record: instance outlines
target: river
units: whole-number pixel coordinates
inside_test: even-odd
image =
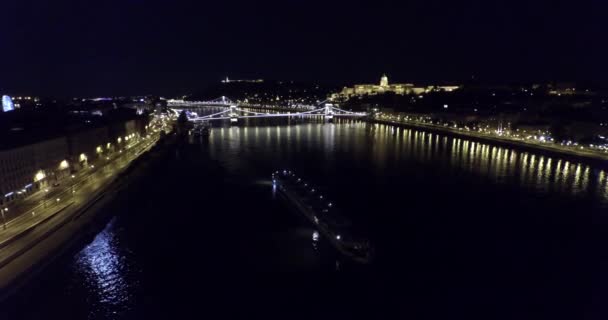
[[[112,210],[114,216],[95,237],[61,257],[19,293],[2,305],[2,319],[104,319],[258,318],[477,319],[597,319],[606,317],[607,278],[607,226],[608,172],[585,164],[421,131],[355,121],[339,121],[332,123],[273,120],[215,126],[208,140],[194,141],[173,151],[169,161],[154,169],[127,193],[121,195],[105,210]],[[324,240],[313,246],[312,227],[272,193],[268,178],[275,169],[293,169],[316,186],[369,237],[375,248],[375,259],[370,265],[359,265],[340,258]]]

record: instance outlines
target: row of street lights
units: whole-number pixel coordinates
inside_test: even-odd
[[[45,196],[43,202],[43,206],[47,208],[47,200],[49,192],[48,186],[44,185],[49,182],[49,175],[54,176],[57,181],[58,175],[62,175],[63,171],[70,169],[70,162],[66,159],[62,159],[57,166],[58,172],[49,172],[46,170],[40,169],[34,173],[33,180],[33,184],[29,184],[17,193],[20,195],[26,192],[31,187],[35,185],[39,187],[44,187]],[[132,141],[138,137],[135,133],[134,133],[117,138],[117,143]],[[7,207],[3,208],[0,207],[0,213],[2,217],[4,229],[6,229],[6,215],[9,209]],[[78,158],[79,163],[88,163],[88,157],[85,153],[81,153]],[[72,196],[75,192],[75,174],[70,174],[72,182]],[[96,147],[96,152],[99,156],[101,158],[104,151],[102,145]],[[105,145],[108,151],[112,148],[113,144],[109,142]],[[89,167],[95,168],[94,164]],[[111,159],[106,156],[106,160]],[[13,194],[12,192],[8,194]]]
[[[591,144],[584,146],[570,140],[565,140],[560,143],[550,136],[550,132],[539,130],[537,134],[525,134],[526,130],[521,131],[518,129],[514,131],[510,130],[504,130],[499,127],[497,130],[491,129],[489,125],[469,128],[467,125],[459,127],[456,123],[451,124],[447,123],[434,122],[428,117],[418,117],[418,118],[406,116],[404,117],[385,114],[377,114],[376,117],[385,120],[396,122],[411,122],[440,127],[444,127],[461,131],[465,131],[477,134],[489,136],[493,136],[531,143],[547,144],[557,147],[572,149],[584,149],[597,152],[608,153],[608,144]]]
[[[116,142],[117,146],[124,142],[124,146],[118,150],[121,155],[132,153],[130,149],[133,143],[140,141],[141,136],[135,133],[132,133],[123,137],[117,137]],[[111,158],[107,155],[102,155],[107,151],[111,151],[113,144],[109,141],[105,146],[105,151],[102,145],[96,147],[96,151],[99,159],[105,158],[107,162]],[[40,186],[47,180],[48,182],[48,175],[46,171],[40,168],[34,175],[34,182]],[[7,214],[10,209],[6,207],[4,208],[0,207],[0,212],[3,222],[3,229],[7,229]],[[42,206],[47,209],[50,191],[48,187],[44,185],[44,196]],[[58,168],[61,172],[70,168],[69,160],[65,159],[59,163]],[[73,198],[76,192],[75,187],[76,183],[75,180],[76,176],[74,174],[70,174],[71,186],[71,191],[70,193]],[[78,160],[82,163],[88,163],[88,156],[84,153],[80,153]],[[145,126],[146,131],[151,128],[154,132],[158,132],[157,126],[151,127],[156,124],[154,122]],[[54,202],[59,203],[62,198],[57,197]],[[161,120],[162,126],[160,127],[164,128],[167,125]],[[147,135],[142,138],[146,139],[152,137]],[[94,169],[95,165],[91,163],[90,168]],[[32,216],[36,215],[32,210]],[[127,152],[123,153],[123,148]],[[56,174],[53,175],[57,178]]]

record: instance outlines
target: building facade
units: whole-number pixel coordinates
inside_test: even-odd
[[[340,92],[332,94],[330,97],[331,100],[347,100],[353,97],[368,95],[374,95],[388,93],[392,93],[400,95],[413,94],[418,95],[433,91],[445,91],[450,92],[459,89],[461,86],[416,86],[410,83],[390,84],[387,76],[383,74],[378,85],[370,84],[358,84],[351,87],[344,87]]]
[[[147,122],[140,119],[134,119],[105,126],[83,130],[58,137],[8,149],[0,150],[0,206],[6,205],[19,198],[24,197],[33,192],[50,186],[68,177],[73,173],[88,167],[92,163],[120,149],[132,139],[145,134],[145,126]]]
[[[0,203],[4,204],[22,196],[40,187],[42,183],[46,183],[59,169],[60,164],[64,160],[68,149],[66,137],[61,137],[40,142],[7,150],[0,151]]]

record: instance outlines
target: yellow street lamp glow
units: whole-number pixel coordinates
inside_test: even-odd
[[[45,174],[42,170],[40,170],[35,174],[34,179],[34,181],[37,182],[42,180],[45,179],[46,175]]]
[[[122,139],[120,136],[117,140],[118,144],[119,143],[123,140]]]
[[[82,153],[81,153],[79,157],[80,161],[87,161],[88,158],[87,158],[86,154]]]
[[[101,146],[99,146],[96,148],[96,152],[98,153],[102,153],[103,151]]]
[[[69,164],[67,160],[63,160],[63,162],[62,160],[59,166],[60,169],[67,169],[69,166]]]

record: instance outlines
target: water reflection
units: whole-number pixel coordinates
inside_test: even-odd
[[[120,246],[117,242],[114,227],[114,220],[112,220],[103,231],[96,236],[92,243],[85,247],[76,257],[76,262],[77,270],[81,273],[84,278],[85,285],[89,287],[93,294],[97,296],[93,303],[91,310],[90,318],[105,318],[128,310],[130,304],[131,296],[134,290],[130,287],[135,283],[127,281],[126,276],[128,270],[127,258],[118,251]]]
[[[412,279],[408,274],[422,273],[426,280],[452,274],[459,279],[442,287],[435,283],[431,290],[443,292],[457,282],[464,278],[467,286],[485,289],[490,275],[499,275],[501,282],[492,284],[491,295],[520,296],[520,291],[511,289],[511,279],[521,279],[524,284],[550,273],[557,279],[566,278],[567,287],[579,278],[568,278],[587,270],[586,264],[579,269],[544,270],[555,261],[590,261],[605,243],[596,243],[596,234],[581,240],[572,238],[590,231],[602,232],[588,217],[572,214],[569,220],[536,218],[533,214],[541,207],[551,213],[559,211],[562,202],[550,197],[521,198],[527,202],[516,202],[510,189],[520,187],[571,198],[582,197],[591,201],[564,201],[568,210],[588,202],[595,211],[597,202],[607,202],[608,176],[604,170],[583,164],[553,157],[410,129],[348,121],[331,124],[301,122],[292,124],[260,122],[234,126],[215,124],[208,141],[200,145],[204,162],[169,160],[170,170],[159,170],[153,178],[161,183],[148,183],[142,191],[152,197],[162,194],[169,202],[166,206],[144,205],[138,216],[146,219],[122,219],[111,223],[76,258],[75,274],[69,274],[72,291],[60,313],[78,307],[98,319],[118,318],[129,311],[135,314],[151,309],[151,303],[161,301],[165,309],[193,308],[197,313],[205,301],[195,294],[186,306],[183,299],[192,287],[188,281],[161,280],[168,274],[159,271],[159,255],[155,247],[156,231],[138,235],[141,223],[149,230],[157,230],[147,217],[181,214],[181,210],[161,210],[191,206],[199,209],[190,213],[206,223],[201,241],[183,241],[185,259],[202,259],[203,263],[190,266],[190,260],[177,266],[184,276],[209,292],[227,292],[227,305],[235,305],[245,299],[257,302],[253,296],[232,297],[237,286],[213,281],[234,277],[235,270],[246,272],[253,268],[252,279],[262,270],[268,275],[266,265],[278,265],[277,270],[307,271],[290,278],[320,279],[317,292],[332,292],[332,297],[318,300],[339,306],[350,303],[361,292],[380,292],[379,299],[386,299],[391,289],[408,290]],[[271,170],[288,167],[302,168],[310,179],[323,185],[358,223],[378,240],[381,256],[370,270],[370,277],[341,267],[324,245],[324,241],[310,240],[314,230],[302,226],[301,217],[287,213],[284,204],[264,200],[270,186],[250,188],[249,181],[261,181]],[[221,164],[221,174],[214,178],[206,168],[200,176],[192,174],[208,163],[206,157]],[[316,273],[327,263],[344,272],[340,277],[324,278],[325,271]],[[191,190],[180,190],[185,181],[174,177],[192,177],[204,182]],[[32,299],[32,306],[65,288],[61,285]],[[206,259],[219,260],[217,268],[211,266],[211,272],[201,272],[198,266],[207,264]],[[412,296],[428,288],[425,280],[412,286]],[[459,205],[472,213],[460,219],[452,210]],[[167,228],[167,235],[180,239],[181,228]],[[556,289],[552,285],[538,294],[549,295]],[[235,230],[236,237],[222,237],[226,230]],[[213,205],[200,207],[200,199],[206,200]],[[471,269],[471,273],[454,273],[458,269]],[[147,277],[133,266],[145,267]],[[244,291],[259,293],[257,281],[255,287]],[[336,305],[334,296],[346,298]],[[209,246],[207,239],[221,239]],[[432,298],[431,305],[445,302]],[[198,233],[183,239],[198,239]],[[501,268],[512,264],[515,270]],[[385,303],[371,300],[373,306]],[[438,270],[434,266],[442,264],[446,267]],[[225,275],[213,271],[226,269]],[[223,257],[233,257],[226,264]],[[464,302],[476,300],[466,296]],[[546,256],[535,261],[537,254]],[[256,231],[243,233],[248,228]],[[285,282],[281,276],[276,282]]]
[[[348,154],[351,159],[346,163],[337,164],[355,165],[363,160],[369,160],[371,167],[365,169],[382,172],[401,162],[438,163],[449,170],[458,174],[470,174],[487,178],[501,184],[514,184],[541,192],[561,192],[579,196],[599,196],[604,203],[608,198],[608,177],[603,170],[580,163],[574,163],[557,158],[448,136],[392,126],[345,120],[339,120],[332,124],[325,124],[321,121],[297,123],[289,126],[279,125],[258,124],[249,121],[247,125],[257,127],[252,130],[245,127],[230,127],[228,138],[220,133],[219,140],[232,139],[226,143],[218,141],[214,144],[219,148],[227,145],[242,152],[249,147],[258,152],[268,152],[274,155],[304,155],[318,148],[324,151],[325,160],[319,158],[319,165],[324,167],[323,160],[331,162],[336,160],[336,154]],[[239,132],[247,136],[243,143],[237,143]],[[258,130],[266,131],[265,135],[258,134]],[[223,133],[225,128],[217,128]],[[258,129],[259,125],[266,127]]]

